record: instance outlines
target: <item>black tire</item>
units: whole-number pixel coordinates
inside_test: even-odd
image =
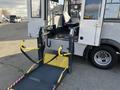
[[[117,55],[115,50],[111,47],[106,45],[104,45],[97,47],[93,48],[92,52],[91,50],[90,59],[92,64],[96,67],[102,69],[111,69],[116,63],[118,59],[118,55]],[[106,55],[107,55],[108,58],[105,58]],[[103,53],[99,53],[101,52],[105,52]],[[106,54],[104,53],[106,52]],[[100,54],[100,57],[99,55]]]

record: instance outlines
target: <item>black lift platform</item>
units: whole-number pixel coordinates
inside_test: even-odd
[[[56,90],[56,89],[62,80],[69,71],[69,57],[67,56],[71,55],[70,53],[62,54],[58,53],[57,55],[48,53],[47,52],[44,56],[44,59],[43,64],[42,64],[38,62],[39,64],[40,65],[36,64],[33,64],[29,70],[28,69],[27,73],[14,82],[8,89],[9,90]],[[25,53],[24,51],[25,55],[28,55]],[[30,58],[31,57],[27,56],[28,57]],[[34,67],[37,66],[36,68]]]
[[[58,81],[59,78],[62,73],[63,73],[64,69],[62,68],[54,67],[49,65],[45,65],[43,66],[39,68],[38,68],[30,74],[23,79],[17,84],[14,86],[13,85],[13,90],[53,90],[53,88],[57,87],[55,86]],[[64,76],[68,73],[65,71],[64,74]]]
[[[24,44],[22,42],[21,47],[22,48],[20,48],[22,52],[28,59],[34,63],[27,72],[12,84],[7,90],[56,90],[58,86],[63,79],[67,73],[71,72],[72,63],[71,63],[74,50],[73,51],[74,44],[74,40],[71,35],[70,37],[69,46],[69,52],[67,53],[63,53],[62,51],[62,47],[59,48],[57,53],[44,53],[44,51],[45,45],[44,45],[42,37],[39,37],[38,41],[40,46],[39,47],[38,49],[39,53],[40,56],[38,61],[34,61],[25,51],[26,50],[32,50],[34,49],[30,49],[26,48]]]

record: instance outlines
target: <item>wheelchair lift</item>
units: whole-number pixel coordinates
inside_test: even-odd
[[[40,36],[39,40],[40,46],[38,49],[39,53],[41,53],[39,58],[41,59],[37,61],[35,61],[24,51],[27,50],[34,50],[32,49],[26,48],[24,44],[22,43],[20,48],[22,53],[32,62],[34,63],[26,73],[11,85],[7,90],[56,90],[59,85],[63,79],[67,74],[68,73],[70,73],[72,69],[72,63],[73,55],[74,49],[73,51],[74,43],[73,37],[72,33],[69,37],[69,52],[67,53],[62,52],[62,50],[63,46],[60,46],[58,50],[58,52],[52,51],[52,53],[49,52],[49,53],[44,52],[45,48],[45,45],[43,41],[41,30],[40,31]],[[72,28],[71,30],[73,30]]]

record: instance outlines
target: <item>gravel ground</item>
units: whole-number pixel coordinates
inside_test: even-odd
[[[36,40],[33,39],[27,39],[27,33],[27,23],[21,23],[19,24],[14,24],[0,25],[0,90],[6,90],[6,88],[20,76],[21,76],[23,71],[25,72],[32,64],[31,62],[27,61],[27,60],[20,52],[19,48],[18,48],[20,40],[25,39],[27,40],[27,45],[29,42],[31,46],[36,46]],[[110,70],[101,70],[96,68],[92,66],[88,62],[77,56],[74,56],[73,65],[73,70],[72,74],[68,74],[63,81],[59,87],[58,90],[120,90],[120,84],[119,86],[120,80],[120,67],[119,62],[117,66]],[[29,52],[33,58],[36,58],[37,55],[36,51],[32,51],[34,52]]]

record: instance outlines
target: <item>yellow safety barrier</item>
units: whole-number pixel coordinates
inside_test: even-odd
[[[62,46],[60,46],[58,50],[58,56],[56,57],[55,58],[56,55],[55,54],[47,53],[44,54],[44,58],[43,59],[44,64],[48,64],[54,66],[64,68],[69,68],[69,58],[65,56],[72,55],[69,53],[63,53],[62,55]],[[24,40],[22,42],[21,40],[20,47],[21,49],[27,51],[36,50],[40,48],[38,48],[34,49],[36,48],[26,48]],[[29,61],[30,59],[31,61],[36,63],[36,64],[41,62],[42,60],[32,60],[32,58],[27,55],[24,51],[22,51],[24,55],[28,57]],[[30,69],[29,71],[28,69],[28,74],[34,66],[34,64]],[[55,57],[52,61],[49,61],[54,57]]]
[[[58,56],[53,60],[50,63],[49,60],[51,60],[53,57],[55,57],[55,54],[49,54],[49,53],[46,53],[44,57],[44,63],[46,64],[47,63],[48,65],[56,66],[56,67],[67,68],[69,67],[69,60],[68,57]],[[47,63],[48,61],[49,63]]]
[[[55,58],[55,54],[45,53],[44,58],[44,62],[46,65],[46,63],[53,66],[64,68],[69,68],[69,58],[67,56],[72,54],[70,53],[63,53],[62,55],[62,46],[60,46],[58,50],[58,55],[55,59],[50,62],[48,61],[51,60],[54,56]],[[47,63],[48,62],[50,63]]]

